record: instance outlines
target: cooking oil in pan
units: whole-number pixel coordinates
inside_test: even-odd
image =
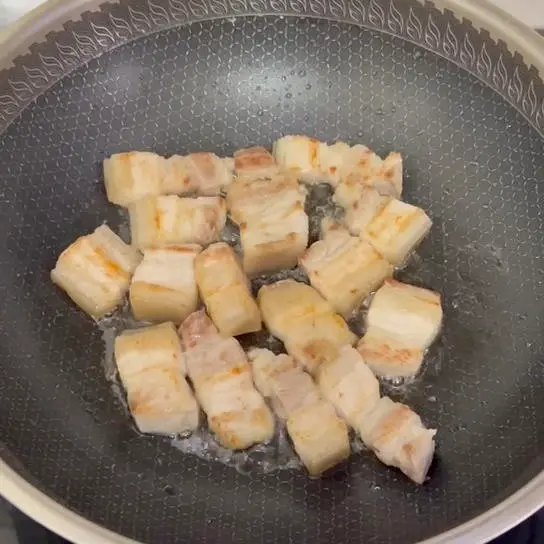
[[[295,454],[287,438],[285,428],[281,423],[277,421],[275,436],[267,443],[259,444],[242,451],[235,451],[229,450],[219,445],[206,428],[202,426],[187,437],[174,437],[171,444],[184,453],[196,455],[201,458],[210,461],[217,461],[229,466],[233,467],[243,474],[262,473],[268,473],[279,470],[294,469],[301,467],[301,463]]]

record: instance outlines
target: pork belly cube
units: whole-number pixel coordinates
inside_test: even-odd
[[[367,331],[359,343],[357,348],[366,362],[376,374],[387,377],[402,376],[413,376],[419,371],[425,352],[439,333],[443,314],[439,293],[393,280],[389,278],[376,293],[371,303],[366,320]]]
[[[226,221],[226,208],[225,201],[219,197],[181,198],[175,195],[162,195],[155,197],[146,197],[134,203],[129,207],[132,244],[140,249],[166,247],[172,245],[192,244],[207,245],[218,239]]]
[[[80,308],[93,317],[98,318],[112,311],[122,300],[128,289],[133,271],[140,261],[141,256],[139,252],[125,243],[106,225],[102,225],[89,235],[80,237],[61,253],[51,274],[52,281],[65,291],[68,295]]]
[[[420,243],[430,230],[432,221],[423,210],[417,207],[395,199],[391,199],[372,220],[367,226],[364,236],[380,254],[384,256],[390,263],[397,265],[403,264],[409,255]]]
[[[223,446],[232,450],[245,449],[254,444],[269,440],[274,432],[274,419],[263,398],[254,387],[249,364],[246,356],[240,345],[234,338],[221,336],[204,311],[197,311],[189,316],[182,324],[179,330],[184,348],[185,359],[189,376],[193,384],[197,398],[207,416],[209,427]]]
[[[435,339],[440,330],[443,313],[441,305],[441,298],[438,292],[407,284],[390,278],[384,284],[376,293],[372,301],[368,312],[366,321],[368,328],[375,328],[386,332],[407,344],[417,345],[422,349],[427,349]]]
[[[304,209],[305,194],[292,176],[281,175],[267,180],[236,180],[229,189],[227,203],[232,218],[239,225],[243,256],[244,271],[251,277],[266,272],[293,267],[306,248],[308,243],[309,221]]]
[[[129,152],[115,154],[103,161],[104,178],[107,197],[110,202],[126,207],[132,203],[148,195],[159,195],[161,191],[161,186],[165,171],[165,159],[157,154],[150,152],[129,151]]]
[[[377,456],[384,464],[398,468],[416,483],[420,484],[424,482],[433,458],[435,447],[434,437],[437,431],[433,429],[427,429],[423,424],[420,417],[407,406],[393,401],[388,397],[382,397],[371,412],[361,420],[359,427],[359,433],[365,445],[373,450]]]
[[[233,250],[227,243],[217,243],[211,245],[196,258],[195,265],[196,278],[199,290],[208,312],[214,324],[224,336],[235,336],[261,330],[261,317],[259,309],[251,293],[249,282],[242,269],[239,261]]]
[[[185,368],[179,339],[173,323],[164,323],[160,325],[126,331],[115,339],[115,358],[120,377],[127,394],[129,409],[136,424],[141,432],[168,435],[195,430],[199,423],[199,408],[191,390],[185,379]]]
[[[393,268],[370,244],[358,237],[351,236],[348,231],[339,227],[326,230],[324,239],[316,242],[307,250],[300,260],[300,264],[307,274],[313,287],[319,291],[333,307],[335,311],[347,317],[359,306],[363,299],[379,286],[386,278],[392,276]]]
[[[145,249],[142,261],[135,271],[130,288],[129,294],[132,310],[136,319],[155,322],[170,321],[179,324],[190,314],[196,310],[198,305],[198,291],[194,271],[195,258],[201,250],[200,246],[190,244],[156,249]]]

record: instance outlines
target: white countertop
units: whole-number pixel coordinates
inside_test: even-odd
[[[501,8],[510,13],[525,23],[534,28],[544,28],[544,0],[489,0]]]
[[[500,7],[534,28],[544,28],[544,0],[489,0]],[[42,2],[44,0],[0,0],[0,27],[5,25],[21,16]]]

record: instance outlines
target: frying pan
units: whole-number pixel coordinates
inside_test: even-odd
[[[0,54],[0,442],[2,493],[26,513],[75,542],[215,543],[330,542],[484,542],[526,517],[544,503],[544,46],[538,36],[483,1],[349,0],[146,0],[111,2],[70,0],[49,3],[4,39]],[[268,145],[285,133],[305,133],[327,141],[341,140],[368,144],[381,154],[398,149],[405,157],[405,199],[426,209],[434,219],[433,229],[399,278],[443,292],[445,312],[444,334],[428,356],[423,373],[413,384],[399,388],[385,385],[385,391],[415,408],[428,425],[439,429],[437,454],[427,484],[417,487],[364,451],[352,455],[348,463],[323,479],[311,480],[300,470],[241,470],[174,449],[169,439],[138,435],[105,374],[102,331],[52,286],[48,275],[61,248],[104,221],[123,233],[127,219],[106,202],[101,180],[100,160],[117,151],[150,148],[163,155],[207,149],[226,155],[250,144]]]

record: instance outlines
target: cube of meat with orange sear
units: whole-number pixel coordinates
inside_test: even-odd
[[[107,225],[102,225],[89,235],[80,237],[61,253],[51,274],[52,281],[64,290],[77,305],[87,313],[96,318],[101,317],[110,312],[118,306],[128,290],[133,272],[141,259],[140,253],[132,247],[126,244]]]
[[[155,322],[171,321],[179,325],[186,317],[197,309],[199,297],[194,270],[194,262],[201,249],[199,245],[189,244],[188,245],[170,246],[163,248],[151,248],[144,250],[144,256],[142,261],[136,269],[130,287],[129,296],[133,313],[136,319]]]
[[[185,378],[185,366],[182,354],[180,341],[173,323],[164,323],[160,325],[125,331],[115,339],[115,358],[120,377],[127,394],[129,408],[136,424],[141,432],[169,435],[195,430],[199,422],[199,407]]]
[[[221,333],[226,336],[235,336],[261,330],[261,318],[259,308],[250,291],[250,284],[233,249],[227,244],[220,242],[211,245],[196,258],[195,267],[196,280],[203,301],[212,320]]]
[[[234,450],[245,449],[254,444],[269,440],[274,432],[274,419],[263,398],[254,387],[249,364],[246,356],[239,343],[233,338],[220,335],[206,313],[201,310],[190,315],[181,325],[179,331],[182,341],[188,374],[193,384],[196,396],[207,417],[209,427],[223,446]]]

